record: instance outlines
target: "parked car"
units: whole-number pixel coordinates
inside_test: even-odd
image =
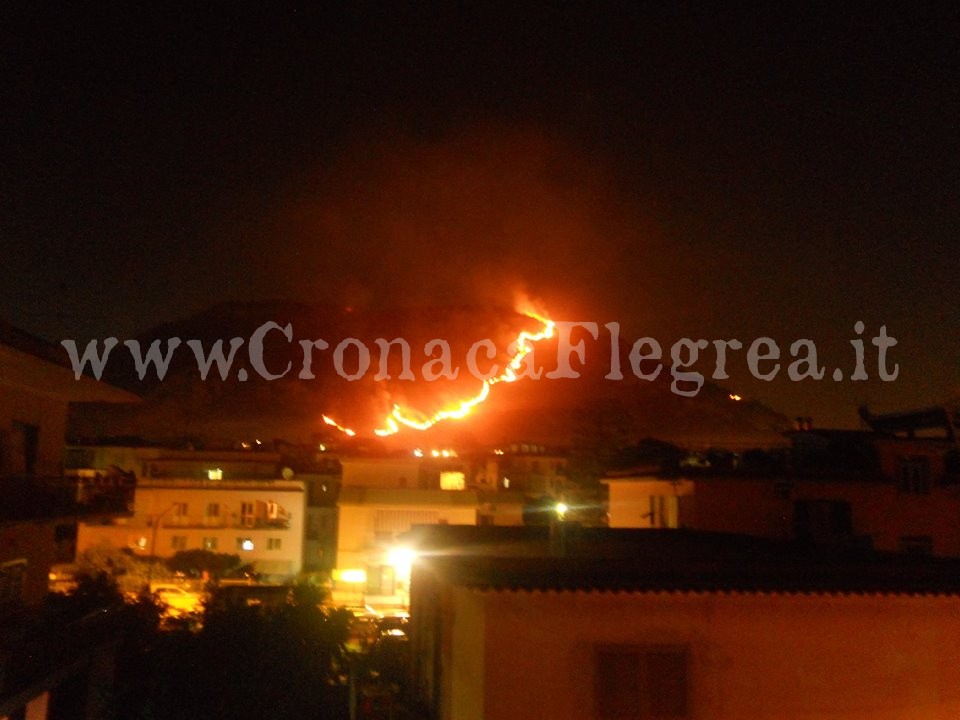
[[[380,641],[395,642],[402,642],[408,640],[409,617],[406,615],[394,615],[381,618],[377,622]]]
[[[190,592],[179,586],[167,584],[152,585],[152,592],[157,601],[165,606],[165,614],[171,617],[177,617],[187,614],[198,612],[202,609],[202,596],[198,593]]]

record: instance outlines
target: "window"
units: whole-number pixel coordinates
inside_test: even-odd
[[[395,570],[393,566],[384,564],[385,565],[368,566],[367,573],[367,578],[366,593],[370,595],[392,595],[395,591]]]
[[[214,469],[208,469],[207,474],[208,480],[223,480],[223,472],[221,468],[216,468]]]
[[[56,552],[54,560],[58,563],[73,563],[76,556],[77,527],[76,523],[66,523],[57,525],[55,529]]]
[[[775,498],[782,500],[790,500],[793,489],[792,484],[788,482],[776,482],[773,489]]]
[[[186,536],[175,535],[171,537],[171,549],[176,551],[185,550],[187,546],[187,540]]]
[[[251,527],[255,524],[255,507],[253,502],[243,502],[241,505],[241,521],[244,526]]]
[[[211,551],[216,551],[218,547],[217,537],[204,537],[202,546],[204,550]]]
[[[208,503],[206,507],[206,517],[211,518],[216,518],[220,516],[220,505],[217,503]]]
[[[0,564],[0,607],[18,605],[22,599],[27,566],[27,559],[17,559]]]
[[[239,551],[252,551],[255,546],[253,540],[250,538],[238,537],[236,540],[236,549]]]
[[[267,538],[267,550],[281,550],[282,544],[281,538]]]
[[[440,486],[442,490],[465,490],[465,473],[458,471],[442,471],[440,474]]]
[[[906,494],[929,495],[931,488],[929,458],[922,456],[898,457],[897,464],[897,485],[899,492]]]
[[[848,501],[821,499],[812,499],[808,500],[795,500],[794,505],[794,529],[796,538],[801,541],[827,544],[832,544],[850,540],[853,535],[853,526],[851,505]]]
[[[674,720],[689,718],[689,650],[682,646],[612,646],[600,646],[595,655],[595,716],[600,720],[627,719],[646,720]]]
[[[184,502],[174,502],[169,511],[169,518],[164,524],[166,525],[183,526],[188,523],[188,505]],[[160,514],[161,520],[163,517],[165,511]]]
[[[902,536],[900,539],[900,546],[901,552],[912,555],[931,555],[933,551],[933,545],[932,538],[928,536]]]
[[[679,498],[674,495],[669,495],[665,496],[649,496],[649,512],[642,517],[647,519],[651,528],[677,528],[679,525]]]
[[[406,532],[414,525],[418,524],[429,525],[438,523],[439,517],[438,511],[430,510],[384,509],[377,509],[374,518],[374,530],[376,534],[387,534],[387,539],[394,535]]]
[[[35,473],[38,456],[40,426],[14,420],[12,424],[14,452],[19,455],[14,466],[15,471],[30,475]]]

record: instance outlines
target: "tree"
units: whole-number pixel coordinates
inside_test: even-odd
[[[316,588],[296,587],[282,605],[211,604],[206,611],[202,628],[197,631],[176,630],[161,634],[140,665],[150,670],[139,675],[137,692],[125,692],[124,718],[180,717],[233,720],[275,718],[279,720],[309,718],[323,720],[343,717],[346,706],[346,662],[345,651],[350,613],[318,607]]]
[[[96,579],[102,574],[109,578],[122,593],[137,593],[146,585],[149,569],[148,563],[124,549],[120,549],[106,542],[104,542],[85,550],[77,556],[76,563],[78,575]]]

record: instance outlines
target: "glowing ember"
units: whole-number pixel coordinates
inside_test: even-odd
[[[351,437],[355,436],[356,434],[352,429],[344,427],[340,425],[334,420],[327,415],[323,415],[322,418],[325,423],[330,426],[334,427],[341,432]]]

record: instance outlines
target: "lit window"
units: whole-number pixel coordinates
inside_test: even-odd
[[[213,469],[208,469],[207,472],[208,480],[223,480],[223,472],[221,468],[215,468]]]
[[[216,551],[218,548],[218,542],[216,537],[203,537],[203,549],[209,551]]]
[[[442,490],[465,490],[465,476],[463,472],[457,471],[444,471],[440,473],[440,486]]]
[[[255,546],[253,540],[250,538],[237,538],[236,542],[236,546],[237,550],[248,551],[252,551]]]
[[[344,583],[359,584],[367,582],[367,574],[366,570],[358,568],[347,568],[349,569],[335,570],[334,573],[334,579]]]

